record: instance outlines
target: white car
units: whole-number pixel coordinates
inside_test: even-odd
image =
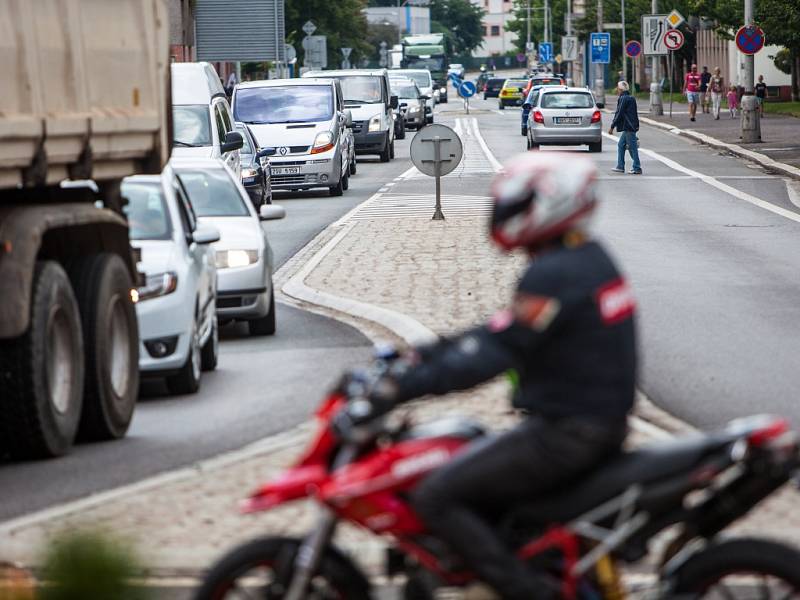
[[[194,393],[199,389],[201,370],[216,369],[218,350],[218,331],[216,313],[217,279],[214,254],[211,244],[220,238],[219,232],[212,226],[198,222],[184,191],[171,168],[167,166],[161,175],[128,177],[122,183],[122,193],[129,200],[125,210],[129,223],[131,243],[139,257],[138,267],[145,277],[145,284],[137,289],[136,307],[140,334],[139,368],[142,378],[165,378],[169,392],[176,394]]]
[[[233,321],[247,321],[251,335],[272,335],[276,329],[275,305],[272,278],[274,266],[272,250],[260,220],[282,219],[285,215],[284,209],[276,204],[262,205],[257,214],[239,178],[219,160],[211,159],[179,160],[174,158],[171,163],[188,194],[189,200],[201,224],[214,226],[220,233],[220,240],[215,244],[218,285],[217,316],[222,323]]]

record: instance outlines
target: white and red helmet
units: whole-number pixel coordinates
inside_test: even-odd
[[[504,171],[497,176],[492,185],[494,204],[491,225],[491,237],[502,249],[509,250],[520,247],[535,248],[561,236],[571,230],[585,227],[596,204],[595,185],[597,171],[592,160],[563,152],[530,152],[513,159],[505,165]]]

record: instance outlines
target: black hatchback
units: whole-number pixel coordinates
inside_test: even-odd
[[[503,85],[506,80],[505,78],[491,78],[487,80],[487,81],[483,90],[483,99],[491,98],[495,98],[499,97],[500,90],[502,89]]]
[[[254,136],[245,124],[236,122],[236,130],[241,133],[243,140],[243,145],[240,150],[241,172],[241,181],[257,211],[262,204],[271,204],[272,200],[271,179],[268,158],[259,158]]]

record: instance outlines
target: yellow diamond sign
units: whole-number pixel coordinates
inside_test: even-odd
[[[680,26],[685,20],[684,18],[677,10],[673,10],[666,18],[666,22],[668,23],[671,28],[676,28]]]

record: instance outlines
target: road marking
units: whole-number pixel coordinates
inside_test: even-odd
[[[785,179],[785,182],[788,196],[791,203],[800,208],[800,183],[790,179]]]
[[[481,134],[477,123],[477,119],[473,118],[471,120],[474,135],[492,166],[495,172],[500,172],[503,168],[500,162],[496,158],[489,148]]]
[[[672,169],[686,174],[696,178],[708,185],[746,202],[773,213],[793,221],[800,223],[800,214],[785,209],[770,203],[745,192],[743,192],[717,180],[716,178],[685,167],[677,162],[649,149],[640,148],[640,153],[655,159]],[[620,139],[616,136],[603,132],[603,135],[615,141]]]
[[[363,220],[405,218],[421,218],[430,219],[434,209],[434,202],[432,194],[413,194],[394,193],[383,195],[368,205],[362,205],[362,209],[351,216],[351,220]],[[492,197],[484,196],[445,195],[441,197],[442,208],[446,217],[465,217],[486,216],[492,213]]]

